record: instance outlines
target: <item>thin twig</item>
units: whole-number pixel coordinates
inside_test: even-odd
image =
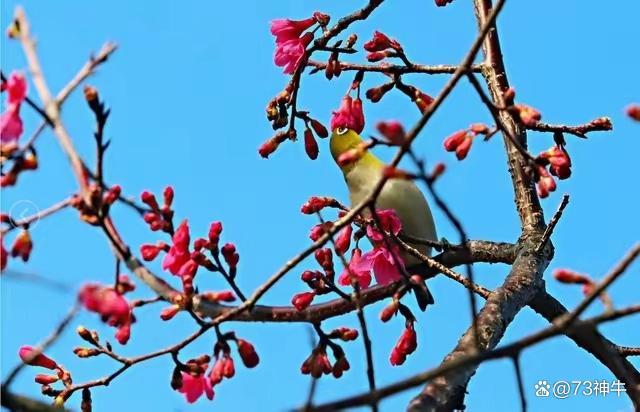
[[[4,235],[17,228],[28,228],[31,224],[47,217],[65,208],[71,204],[75,197],[75,195],[73,195],[45,209],[41,210],[34,214],[20,219],[21,220],[13,220],[12,216],[9,216],[10,220],[8,226],[4,227],[0,230],[0,235]]]
[[[569,203],[570,197],[567,193],[562,198],[561,202],[557,210],[547,226],[544,231],[540,241],[538,245],[535,250],[535,253],[539,253],[543,250],[550,238],[557,224],[562,216],[564,210]]]

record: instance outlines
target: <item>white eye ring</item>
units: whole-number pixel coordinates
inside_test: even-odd
[[[343,135],[347,133],[348,132],[348,128],[344,127],[339,127],[336,132],[337,132],[338,135]]]

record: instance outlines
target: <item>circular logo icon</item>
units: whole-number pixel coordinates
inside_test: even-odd
[[[8,214],[11,219],[16,222],[19,222],[31,216],[37,215],[40,211],[37,205],[33,202],[29,200],[19,200],[13,204],[9,210]],[[37,225],[39,219],[35,219],[29,223],[29,228],[32,229]]]

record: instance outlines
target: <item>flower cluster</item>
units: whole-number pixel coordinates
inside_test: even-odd
[[[487,136],[490,132],[488,126],[482,123],[476,123],[471,125],[470,125],[468,129],[460,130],[452,134],[445,139],[443,144],[446,151],[455,153],[458,160],[462,160],[466,158],[471,148],[474,138],[479,135]]]
[[[394,39],[389,38],[388,36],[381,32],[375,31],[372,39],[364,44],[364,49],[369,52],[367,55],[367,59],[371,62],[375,62],[380,61],[388,57],[397,57],[404,56],[404,51],[399,42]]]
[[[145,213],[143,217],[145,222],[147,223],[152,231],[163,231],[168,233],[172,233],[173,229],[172,221],[174,212],[171,208],[174,196],[174,191],[171,186],[167,186],[163,192],[163,204],[161,208],[154,194],[148,191],[144,191],[141,195],[142,202],[148,206],[152,211]]]
[[[95,283],[86,284],[81,289],[78,296],[79,300],[87,310],[94,312],[100,315],[102,320],[109,325],[118,328],[115,336],[119,343],[126,344],[130,338],[131,330],[131,326],[135,319],[132,312],[131,306],[123,294],[136,288],[126,275],[120,275],[118,283],[118,291],[114,287]]]
[[[284,90],[268,103],[266,110],[267,119],[272,122],[272,126],[275,131],[289,125],[289,115],[288,108],[292,101],[292,86],[290,83]],[[311,117],[308,112],[298,111],[295,115],[305,121],[305,131],[304,136],[305,150],[308,156],[313,160],[317,158],[319,150],[314,134],[321,138],[328,137],[328,132],[324,125],[319,121]],[[267,158],[278,149],[279,145],[288,140],[296,140],[297,136],[297,131],[293,127],[286,131],[281,131],[277,133],[259,147],[258,151],[261,157]]]
[[[235,341],[239,355],[246,368],[255,368],[259,363],[259,357],[254,347],[250,342],[236,337],[232,332],[223,336],[214,347],[214,356],[216,360],[208,375],[206,372],[209,368],[210,356],[204,355],[198,358],[189,360],[185,365],[178,364],[174,370],[171,385],[177,391],[184,394],[188,403],[195,403],[204,393],[211,401],[214,396],[214,387],[220,383],[224,378],[231,379],[235,374],[235,365],[231,353],[231,348],[227,342],[231,340]]]
[[[16,184],[21,171],[32,170],[38,169],[38,160],[35,150],[31,147],[25,147],[24,150],[19,150],[18,140],[23,133],[23,122],[20,115],[20,110],[22,103],[26,100],[27,84],[25,76],[19,72],[12,72],[7,80],[2,75],[2,82],[0,88],[2,92],[7,92],[6,104],[6,108],[4,112],[0,114],[0,157],[3,163],[7,159],[12,159],[12,165],[7,170],[3,170],[2,176],[0,176],[0,187],[12,186]]]
[[[364,114],[362,105],[362,101],[358,98],[354,99],[349,95],[345,95],[339,108],[333,112],[330,125],[331,130],[334,131],[339,128],[343,128],[350,129],[360,134],[364,128],[365,122]]]
[[[306,375],[310,375],[314,378],[317,379],[324,375],[332,374],[336,378],[340,378],[344,373],[350,369],[350,365],[342,348],[333,340],[340,340],[345,342],[357,339],[358,335],[357,330],[349,328],[341,327],[328,334],[319,331],[320,335],[320,343],[314,348],[310,354],[301,365],[301,372]],[[335,361],[332,366],[327,353],[327,347],[331,348]]]
[[[62,391],[53,389],[50,385],[60,381],[66,386],[70,386],[72,382],[71,374],[61,365],[43,353],[39,349],[26,345],[19,348],[18,355],[23,363],[27,365],[44,368],[55,372],[55,374],[37,374],[34,379],[36,383],[40,384],[42,393],[48,396],[55,397],[55,406],[59,406],[64,403],[64,399],[60,395]]]
[[[571,177],[571,160],[568,153],[562,145],[557,145],[539,154],[536,158],[536,178],[538,195],[542,198],[545,198],[556,189],[556,184],[553,175],[562,180]],[[547,171],[546,166],[550,169]]]
[[[162,230],[172,234],[171,245],[161,241],[154,244],[143,244],[140,249],[144,261],[154,261],[161,252],[167,252],[162,261],[162,268],[175,276],[181,277],[184,295],[188,297],[195,293],[194,280],[199,268],[202,267],[212,272],[220,272],[231,281],[235,278],[240,257],[233,243],[227,243],[220,247],[220,238],[223,229],[222,223],[216,221],[211,223],[207,238],[197,238],[192,244],[188,220],[183,220],[173,234],[173,211],[170,207],[173,199],[173,191],[170,187],[164,190],[164,205],[160,208],[153,194],[146,192],[142,193],[143,201],[153,210],[145,215],[153,214],[150,225],[152,230]],[[173,306],[166,309],[160,316],[165,320],[171,319],[182,307],[189,300],[177,299]],[[227,270],[222,264],[220,254],[227,265]],[[205,255],[206,250],[210,253],[212,260]]]

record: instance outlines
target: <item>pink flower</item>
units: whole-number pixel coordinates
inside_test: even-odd
[[[367,267],[363,269],[356,269],[361,263],[362,257],[362,253],[360,249],[357,248],[353,250],[351,259],[347,268],[344,269],[338,279],[339,284],[345,286],[350,286],[352,283],[352,277],[355,277],[360,287],[365,288],[369,286],[371,282],[371,268]]]
[[[287,74],[292,74],[296,69],[305,53],[306,48],[313,38],[313,33],[306,33],[300,38],[296,38],[282,42],[276,42],[276,49],[274,59],[275,64],[279,67],[284,67],[283,73]]]
[[[26,97],[27,83],[23,74],[18,72],[12,72],[7,81],[2,83],[2,92],[7,91],[7,110],[0,115],[0,139],[2,143],[13,143],[19,138],[23,131],[23,125],[20,116],[20,106]]]
[[[381,226],[384,231],[390,233],[394,235],[398,235],[402,228],[402,225],[400,220],[396,213],[393,209],[377,210],[376,212]],[[367,227],[367,236],[374,242],[381,242],[384,238],[383,234],[378,229],[371,225]]]
[[[6,111],[0,114],[0,141],[4,144],[10,144],[17,141],[23,132],[23,124],[19,113],[20,105],[9,105]]]
[[[190,259],[190,254],[188,249],[190,241],[188,222],[184,220],[177,229],[172,238],[173,244],[170,248],[169,252],[165,256],[163,260],[162,266],[164,270],[167,270],[174,275],[179,275],[180,270]]]
[[[330,126],[332,131],[334,131],[338,128],[344,128],[351,129],[360,134],[364,128],[365,123],[364,114],[362,108],[362,101],[358,98],[354,100],[351,96],[346,95],[343,99],[340,106],[336,112],[334,110]]]
[[[304,20],[277,19],[272,21],[270,29],[271,33],[276,37],[276,43],[281,43],[290,40],[296,39],[300,37],[302,33],[316,23],[316,19],[312,17]]]
[[[120,294],[116,292],[113,288],[97,284],[86,284],[81,289],[78,297],[83,306],[88,310],[99,314],[104,322],[111,326],[118,328],[115,337],[122,344],[126,344],[130,336],[130,330],[133,319],[131,309],[127,300]]]
[[[21,104],[25,100],[26,96],[27,88],[27,84],[26,79],[22,73],[13,71],[10,75],[7,81],[2,83],[1,90],[2,92],[7,91],[8,96],[7,99],[7,105],[17,104]]]
[[[214,392],[211,384],[208,378],[203,375],[196,376],[183,372],[182,373],[182,385],[178,390],[179,392],[184,394],[188,403],[193,403],[196,401],[205,393],[208,399],[212,400],[214,396]]]
[[[378,284],[384,285],[400,279],[401,277],[400,265],[404,268],[404,263],[397,247],[392,251],[381,245],[376,245],[373,250],[362,255],[360,261],[353,265],[353,269],[357,272],[362,272],[372,270]]]

